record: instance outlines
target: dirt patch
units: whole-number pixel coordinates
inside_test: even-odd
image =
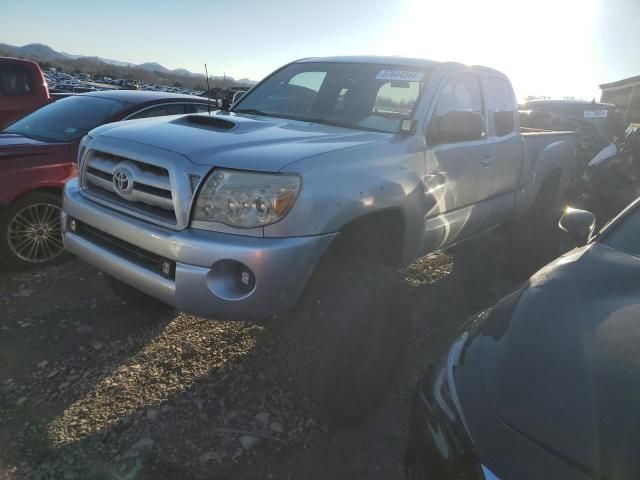
[[[506,288],[495,260],[501,253],[500,242],[484,243],[487,261],[473,266],[482,270],[479,277],[459,268],[459,276],[484,279],[481,286],[474,286],[474,295],[461,295],[462,283],[450,257],[441,254],[418,260],[402,272],[411,286],[414,330],[404,364],[391,391],[365,423],[358,428],[339,430],[320,424],[315,407],[299,393],[291,380],[280,376],[277,342],[270,334],[269,326],[209,320],[168,310],[138,309],[111,295],[101,274],[78,260],[33,272],[8,272],[0,275],[0,479],[56,479],[283,478],[325,479],[332,478],[401,479],[410,400],[415,381],[425,364],[436,359],[471,312],[494,301]]]

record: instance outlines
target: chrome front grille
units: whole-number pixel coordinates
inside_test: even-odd
[[[163,223],[176,224],[175,204],[172,191],[169,171],[162,167],[96,150],[92,150],[88,154],[84,162],[82,173],[82,187],[84,191],[102,200],[114,205],[154,219]]]

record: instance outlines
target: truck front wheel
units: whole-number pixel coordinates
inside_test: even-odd
[[[507,230],[508,245],[507,252],[514,279],[523,280],[527,278],[546,263],[556,257],[559,252],[560,229],[556,226],[562,212],[562,205],[558,190],[557,182],[552,178],[548,178],[542,186],[527,215],[511,224]]]
[[[358,423],[379,402],[394,379],[406,348],[411,327],[410,300],[401,276],[393,270],[366,259],[334,255],[322,262],[312,278],[299,305],[290,317],[287,328],[288,344],[295,352],[295,357],[287,362],[296,369],[295,378],[313,398],[331,424]]]

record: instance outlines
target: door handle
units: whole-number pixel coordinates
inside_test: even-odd
[[[490,166],[489,165],[492,161],[494,157],[493,156],[488,154],[483,157],[481,162],[480,162],[482,166],[486,167]]]

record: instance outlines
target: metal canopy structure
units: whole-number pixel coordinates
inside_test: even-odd
[[[612,103],[621,109],[625,116],[625,120],[629,123],[640,123],[640,75],[617,81],[599,85],[602,91],[601,98],[601,102],[606,103]]]

